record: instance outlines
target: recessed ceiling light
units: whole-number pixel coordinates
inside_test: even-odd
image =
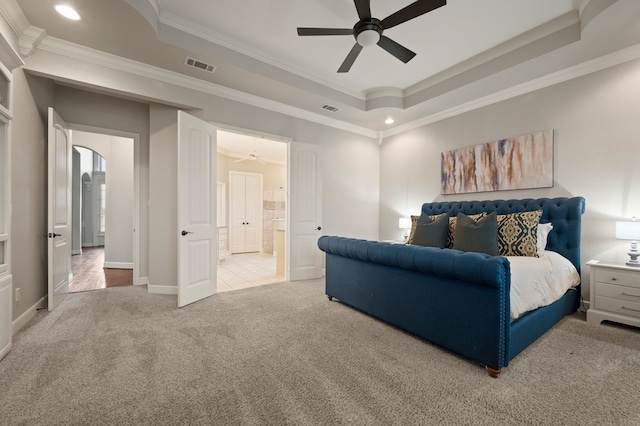
[[[390,117],[389,117],[385,120],[385,124],[392,124],[394,123],[394,119]]]
[[[56,11],[63,16],[69,19],[74,20],[80,20],[80,15],[71,6],[59,4],[55,6]]]

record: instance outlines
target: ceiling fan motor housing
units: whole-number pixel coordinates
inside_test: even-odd
[[[371,46],[377,44],[381,36],[384,29],[381,23],[381,21],[375,18],[371,18],[369,19],[360,21],[353,27],[353,34],[358,44],[364,47]]]

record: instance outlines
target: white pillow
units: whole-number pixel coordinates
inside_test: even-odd
[[[546,249],[548,233],[549,234],[553,228],[552,223],[539,223],[537,229],[537,249],[539,255],[541,253]]]

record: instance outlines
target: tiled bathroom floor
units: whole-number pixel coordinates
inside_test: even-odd
[[[260,253],[244,253],[228,255],[218,266],[217,273],[217,291],[220,292],[236,290],[284,281],[286,277],[276,275],[276,257],[270,254]]]

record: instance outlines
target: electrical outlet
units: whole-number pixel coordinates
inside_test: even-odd
[[[15,291],[15,302],[19,302],[20,300],[21,293],[20,292],[20,288],[16,288]]]

